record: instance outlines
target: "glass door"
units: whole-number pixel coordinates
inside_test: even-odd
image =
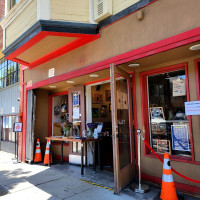
[[[117,194],[127,185],[134,179],[135,175],[134,149],[133,142],[133,127],[132,123],[133,123],[132,111],[131,90],[130,83],[131,85],[130,75],[126,72],[120,69],[113,65],[112,64],[110,69],[111,83],[111,99],[112,117],[112,121],[113,127],[112,125],[113,147],[114,174],[115,184],[115,193]]]

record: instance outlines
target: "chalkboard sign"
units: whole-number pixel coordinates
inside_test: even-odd
[[[162,107],[151,107],[150,109],[151,115],[151,119],[165,119],[163,109]]]

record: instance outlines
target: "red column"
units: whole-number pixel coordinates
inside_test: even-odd
[[[23,147],[24,143],[23,139],[24,131],[24,124],[23,122],[25,121],[24,118],[23,111],[24,113],[24,85],[25,87],[24,78],[24,69],[26,69],[26,66],[20,65],[20,72],[19,89],[19,122],[21,122],[23,123],[23,131],[18,134],[18,149],[19,161],[24,161],[23,158]]]

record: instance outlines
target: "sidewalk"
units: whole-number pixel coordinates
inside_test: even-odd
[[[17,163],[12,154],[5,153],[0,151],[0,185],[7,189],[9,193],[5,195],[0,197],[0,199],[5,199],[14,200],[18,199],[23,200],[44,200],[48,199],[53,200],[67,199],[72,200],[77,200],[79,199],[84,200],[89,199],[102,200],[126,200],[143,199],[154,200],[161,190],[153,185],[149,193],[143,195],[134,193],[128,188],[124,190],[118,195],[114,195],[113,192],[101,187],[96,186],[87,182],[82,181],[81,179],[87,179],[98,180],[101,184],[101,174],[97,172],[95,175],[90,174],[90,170],[86,171],[87,175],[84,177],[80,177],[80,167],[66,164],[66,165],[55,164],[50,168],[46,166],[34,164],[30,165],[25,163]],[[196,198],[185,195],[185,200],[194,200],[199,198]],[[111,183],[108,182],[108,186],[110,183],[110,188],[113,189]]]

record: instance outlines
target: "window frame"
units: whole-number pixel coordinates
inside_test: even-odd
[[[20,67],[18,63],[8,60],[3,57],[3,58],[0,59],[1,63],[0,61],[0,80],[2,85],[0,85],[0,89],[2,89],[19,82],[19,79]],[[13,63],[13,67],[15,67],[11,70],[13,71],[9,71],[10,69],[8,68],[12,66]],[[15,77],[16,78],[11,78],[11,77]],[[5,70],[4,72],[2,71]],[[6,64],[3,64],[4,63]]]
[[[162,73],[163,73],[180,70],[185,70],[185,74],[186,78],[185,80],[186,84],[186,89],[187,101],[190,101],[189,89],[188,74],[188,68],[187,63],[180,63],[182,64],[178,64],[161,68],[149,70],[148,71],[140,72],[141,97],[142,117],[142,121],[144,129],[145,137],[146,141],[150,144],[150,130],[149,117],[148,98],[148,90],[147,77],[152,75],[156,75]],[[174,155],[170,155],[170,159],[173,160],[177,161],[193,163],[195,162],[194,157],[194,149],[193,140],[192,125],[191,116],[188,116],[189,125],[190,133],[191,154],[191,157],[187,157]],[[147,157],[155,157],[151,151],[145,145],[144,150],[144,156]],[[165,156],[162,154],[157,154],[162,158]]]
[[[200,58],[198,59],[196,59],[195,62],[195,68],[196,82],[197,96],[197,101],[200,101]],[[200,115],[199,117],[199,125],[200,123]]]
[[[3,125],[4,125],[3,119],[7,117],[8,117],[8,121],[9,119],[9,117],[15,117],[15,123],[16,121],[16,120],[18,116],[19,115],[2,115],[0,116],[1,118],[1,136],[0,141],[8,142],[15,143],[16,136],[14,140],[15,141],[10,140],[5,138],[6,139],[2,139],[3,133],[3,127],[4,129]],[[11,128],[7,127],[8,128],[4,127],[7,129],[11,129],[13,134],[13,124],[11,124],[12,127]],[[9,125],[9,120],[8,123]],[[10,135],[10,132],[9,133]],[[9,138],[9,135],[8,136]]]
[[[200,100],[200,68],[199,70],[200,66],[200,58],[198,59],[196,59],[195,62],[195,68],[196,80],[197,94],[197,100]]]
[[[19,1],[20,0],[16,0],[12,1],[14,0],[9,0],[8,2],[9,6],[8,4],[9,12]]]

